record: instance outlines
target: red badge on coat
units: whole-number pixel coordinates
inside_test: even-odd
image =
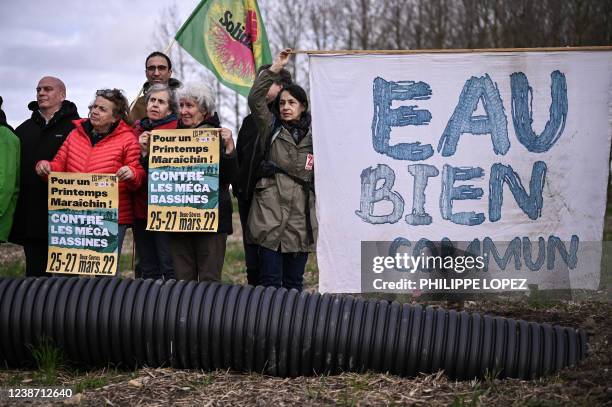
[[[312,154],[308,154],[307,157],[306,161],[305,170],[311,171],[313,169],[314,163],[314,157]]]

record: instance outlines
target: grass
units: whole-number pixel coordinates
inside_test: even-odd
[[[16,261],[12,261],[5,265],[0,268],[0,277],[7,277],[11,278],[22,277],[25,275],[25,262],[22,260],[18,260]]]
[[[64,357],[61,349],[53,344],[52,340],[44,336],[37,344],[32,347],[32,355],[38,368],[38,378],[41,383],[51,385],[56,383],[58,370],[62,368]]]
[[[132,254],[126,254],[122,253],[122,254],[119,261],[120,266],[120,270],[123,272],[125,270],[132,270],[133,268],[133,258]]]
[[[451,405],[453,407],[475,407],[481,405],[480,398],[486,394],[486,390],[478,389],[472,395],[470,399],[464,396],[460,396],[456,397]]]
[[[80,377],[76,383],[75,389],[76,393],[81,393],[85,390],[103,388],[101,387],[105,386],[110,383],[109,375],[101,374],[96,374],[86,373],[84,377]]]
[[[224,264],[222,274],[222,282],[230,284],[246,284],[246,273],[244,252],[243,248],[242,241],[228,241],[227,243]]]
[[[205,375],[201,382],[204,386],[208,386],[214,383],[214,376],[210,374],[206,374],[208,375]]]

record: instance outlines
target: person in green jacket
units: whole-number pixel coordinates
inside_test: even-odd
[[[248,102],[257,126],[260,150],[265,152],[259,171],[259,179],[255,187],[253,202],[250,209],[248,223],[250,239],[259,246],[260,266],[258,285],[292,288],[299,290],[303,289],[303,276],[309,252],[314,251],[317,228],[315,209],[314,164],[311,123],[306,92],[296,84],[287,85],[276,98],[272,111],[269,110],[266,95],[271,85],[279,79],[279,74],[288,62],[291,49],[281,51],[270,68],[262,71],[256,79],[248,98]]]
[[[14,213],[16,208],[19,190],[20,143],[19,138],[14,134],[13,130],[8,124],[4,113],[1,108],[2,104],[2,99],[0,96],[0,242],[4,242],[8,240],[8,236],[12,226]]]

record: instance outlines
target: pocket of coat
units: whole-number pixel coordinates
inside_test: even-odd
[[[268,188],[274,184],[275,182],[275,178],[271,177],[264,177],[266,178],[261,178],[258,182],[255,187],[255,193],[260,192]]]

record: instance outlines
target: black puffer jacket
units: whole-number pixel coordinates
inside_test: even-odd
[[[37,102],[33,101],[27,106],[32,112],[31,118],[22,123],[14,132],[20,138],[21,146],[20,193],[11,233],[9,240],[16,243],[22,243],[24,239],[38,238],[40,239],[47,238],[48,232],[47,194],[48,188],[48,183],[35,173],[35,166],[38,161],[43,160],[51,161],[70,132],[74,127],[72,121],[80,118],[75,104],[69,101],[64,101],[59,109],[47,124],[40,113]]]

